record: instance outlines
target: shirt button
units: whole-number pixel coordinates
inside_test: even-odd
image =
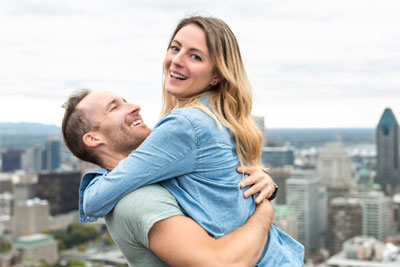
[[[88,220],[90,220],[90,217],[88,216],[85,218]]]

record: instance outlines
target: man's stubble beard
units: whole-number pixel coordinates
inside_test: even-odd
[[[148,134],[144,134],[144,132],[140,131],[139,130],[136,134],[128,131],[127,132],[126,128],[121,126],[119,129],[116,129],[112,131],[110,140],[112,140],[111,147],[111,149],[117,153],[119,153],[123,154],[127,156],[132,151],[138,148],[143,141],[147,138]]]

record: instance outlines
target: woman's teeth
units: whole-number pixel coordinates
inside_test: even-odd
[[[187,78],[187,77],[177,74],[171,71],[170,73],[171,77],[182,80],[186,80]]]

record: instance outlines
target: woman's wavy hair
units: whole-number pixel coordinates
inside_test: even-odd
[[[252,102],[251,88],[244,68],[238,43],[233,33],[227,24],[221,20],[213,17],[191,16],[180,21],[175,30],[172,36],[168,46],[169,47],[178,31],[184,27],[191,24],[195,25],[201,28],[205,32],[208,50],[214,66],[214,71],[220,76],[220,81],[216,86],[211,86],[206,92],[184,99],[180,99],[179,104],[174,97],[166,91],[165,86],[166,74],[164,70],[163,78],[163,99],[161,116],[163,116],[173,109],[183,107],[196,107],[202,110],[212,117],[216,121],[218,125],[223,124],[233,133],[236,145],[236,151],[241,164],[260,164],[261,160],[262,134],[251,118]],[[209,105],[211,112],[207,108],[203,106],[199,100],[205,94],[209,94]]]

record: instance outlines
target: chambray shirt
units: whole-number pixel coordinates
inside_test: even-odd
[[[194,108],[181,108],[170,112],[157,124],[148,138],[112,171],[99,170],[85,174],[82,180],[80,191],[80,213],[82,222],[92,221],[109,213],[120,199],[130,192],[142,186],[159,182],[165,188],[175,197],[186,215],[194,219],[209,233],[216,238],[228,233],[245,223],[249,216],[255,211],[255,195],[246,199],[242,196],[244,189],[240,189],[241,174],[236,172],[236,167],[240,164],[235,149],[235,143],[231,132],[225,127],[219,128],[214,120],[200,109]],[[259,261],[259,266],[301,266],[303,262],[304,247],[275,226],[271,226],[268,242]]]

